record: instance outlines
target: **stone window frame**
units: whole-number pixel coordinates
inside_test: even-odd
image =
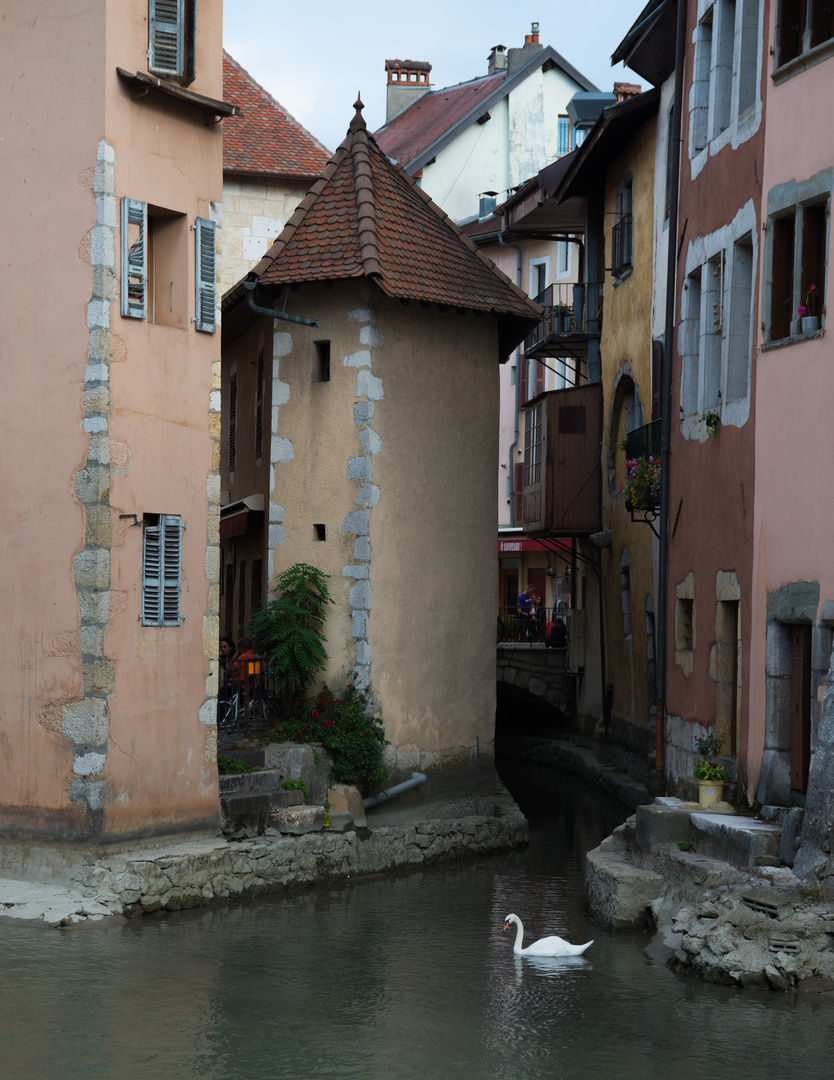
[[[834,56],[834,24],[832,28],[832,36],[812,45],[813,31],[813,16],[816,5],[821,4],[823,0],[799,0],[799,4],[804,8],[804,23],[801,44],[796,54],[783,61],[782,56],[783,49],[781,33],[785,0],[778,0],[774,26],[773,63],[771,78],[774,86],[785,82],[804,71]]]
[[[802,181],[791,180],[776,186],[768,192],[761,319],[763,328],[762,350],[788,346],[805,340],[818,338],[825,328],[825,296],[829,274],[830,226],[830,211],[832,192],[834,188],[834,168],[829,167]],[[803,260],[804,246],[803,225],[804,219],[803,210],[821,206],[825,209],[826,229],[824,242],[825,270],[823,286],[820,292],[820,330],[802,334],[797,309],[803,301]],[[792,216],[794,221],[791,316],[790,332],[786,337],[771,338],[773,320],[773,271],[775,222]]]
[[[698,175],[708,159],[729,144],[734,149],[746,142],[759,128],[762,118],[761,84],[764,37],[764,0],[698,0],[696,25],[691,36],[693,63],[688,109],[689,117],[688,147],[692,180]],[[720,108],[728,123],[721,131],[715,131]],[[755,76],[749,69],[753,48],[756,55]],[[728,22],[731,11],[733,15],[732,34]],[[731,52],[727,53],[727,41],[732,40]],[[755,36],[751,38],[751,29],[755,29]],[[755,27],[750,23],[755,15]]]
[[[681,318],[678,327],[678,351],[682,359],[679,403],[681,434],[687,440],[706,440],[708,434],[700,418],[707,409],[718,414],[722,425],[743,426],[750,416],[753,347],[755,339],[754,315],[759,251],[756,210],[751,198],[738,212],[730,223],[710,234],[690,240],[685,263],[685,278],[680,303]],[[721,342],[713,357],[713,378],[707,387],[707,328],[715,324],[716,313],[720,321]],[[717,313],[708,309],[714,292],[701,287],[704,273],[720,263],[720,294]],[[749,286],[741,287],[738,271],[742,248],[750,248]],[[746,324],[748,341],[746,348],[740,350],[736,340]],[[744,396],[730,397],[732,386],[744,385]],[[747,365],[745,378],[739,379],[739,355]],[[699,288],[693,309],[689,293],[695,295],[696,280]],[[744,309],[739,308],[749,290]]]

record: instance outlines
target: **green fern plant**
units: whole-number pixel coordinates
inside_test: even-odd
[[[252,616],[247,628],[256,643],[259,652],[267,658],[277,689],[285,704],[306,693],[317,673],[325,668],[327,656],[325,648],[326,640],[323,631],[327,605],[333,602],[326,584],[329,575],[308,564],[296,563],[277,577],[273,593],[276,598]]]

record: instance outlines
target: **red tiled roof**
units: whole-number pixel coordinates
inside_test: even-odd
[[[242,117],[229,117],[223,124],[223,167],[225,172],[307,178],[316,177],[327,163],[330,152],[263,88],[224,49],[223,58],[223,77],[224,99],[234,101],[241,109]]]
[[[453,87],[427,93],[374,135],[378,145],[386,155],[405,167],[473,110],[496,90],[506,78],[506,71]]]
[[[279,285],[367,276],[388,296],[436,303],[499,315],[501,350],[508,353],[540,316],[540,308],[495,267],[399,166],[392,165],[366,130],[359,103],[346,138],[267,253],[251,272],[261,285]]]

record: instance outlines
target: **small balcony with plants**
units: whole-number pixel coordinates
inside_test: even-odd
[[[541,320],[526,338],[524,348],[526,357],[566,355],[584,357],[587,352],[589,340],[600,338],[602,325],[603,283],[560,283],[549,286],[534,299],[544,309]]]
[[[659,510],[661,481],[660,432],[660,420],[656,420],[628,433],[624,442],[617,448],[625,452],[625,480],[619,487],[626,509],[634,520],[643,521],[651,525]]]

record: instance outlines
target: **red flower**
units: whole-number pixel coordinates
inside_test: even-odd
[[[317,719],[320,717],[320,713],[317,711],[313,711],[312,713],[312,717],[313,719]]]
[[[324,724],[325,729],[326,728],[330,728],[335,726],[335,722],[332,720],[327,720]]]

